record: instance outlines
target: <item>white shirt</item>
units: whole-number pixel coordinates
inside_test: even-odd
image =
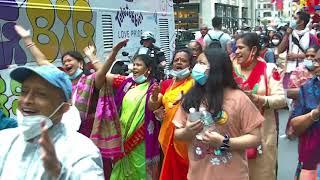
[[[49,135],[55,147],[57,157],[60,162],[62,167],[59,179],[104,179],[102,160],[98,149],[91,140],[77,132],[67,131],[62,123],[58,123],[58,124],[49,129]],[[20,128],[16,128],[12,129],[8,129],[0,131],[0,179],[20,180],[29,180],[52,179],[44,169],[42,160],[40,158],[41,154],[41,150],[40,146],[37,142],[39,137],[35,138],[32,142],[26,142],[20,132]]]

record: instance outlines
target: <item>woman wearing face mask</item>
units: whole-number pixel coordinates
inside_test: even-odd
[[[320,143],[319,139],[320,133],[320,71],[320,52],[318,51],[315,59],[310,62],[314,65],[308,65],[311,73],[313,77],[300,87],[299,94],[292,113],[289,118],[289,122],[288,124],[293,131],[293,134],[299,138],[298,153],[299,161],[296,174],[296,179],[303,180],[313,180],[317,179],[317,167],[320,167]]]
[[[291,110],[294,106],[296,102],[299,95],[299,88],[314,76],[310,73],[315,67],[313,62],[315,59],[316,54],[319,49],[319,47],[318,46],[314,46],[309,48],[306,51],[306,57],[303,62],[291,73],[289,83],[288,85],[289,89],[287,89],[287,97],[293,100],[291,104],[290,108]],[[286,132],[287,135],[290,139],[295,137],[293,133],[293,130],[289,124],[289,120],[288,122]]]
[[[175,115],[173,122],[176,126],[174,134],[175,140],[184,142],[188,144],[188,154],[189,162],[188,179],[193,180],[208,179],[231,180],[248,180],[249,176],[247,160],[245,156],[245,149],[249,147],[253,147],[259,144],[261,139],[260,134],[260,127],[264,119],[253,103],[250,100],[238,87],[232,76],[232,64],[226,52],[216,49],[208,48],[198,58],[198,62],[194,67],[192,71],[192,77],[195,79],[196,83],[191,89],[183,98],[182,103]],[[213,117],[213,122],[207,124],[206,118],[202,117],[201,120],[192,118],[192,113],[188,114],[191,108],[195,108],[198,112],[205,108],[207,117]],[[201,139],[196,135],[200,132],[203,133]],[[206,130],[202,131],[205,127]]]
[[[108,74],[107,77],[107,82],[115,88],[116,92],[114,96],[116,105],[119,113],[121,134],[123,142],[124,153],[120,156],[114,159],[114,163],[110,180],[133,179],[158,179],[160,170],[159,166],[160,156],[160,149],[158,140],[158,136],[160,128],[160,122],[155,117],[152,111],[148,109],[147,105],[150,98],[154,83],[156,82],[154,77],[157,72],[153,62],[148,55],[142,54],[134,57],[133,64],[133,77],[126,77],[118,75]]]
[[[158,139],[162,149],[164,155],[160,178],[164,180],[187,179],[188,164],[187,147],[185,143],[178,142],[173,140],[174,130],[174,125],[172,124],[172,120],[179,106],[182,96],[188,92],[190,88],[194,85],[194,80],[192,79],[190,70],[193,64],[192,53],[187,49],[183,49],[175,52],[174,57],[172,61],[172,67],[171,74],[173,77],[173,79],[166,80],[161,83],[161,87],[156,85],[151,96],[148,104],[151,111],[153,111],[163,106],[164,108],[164,112],[163,119]]]
[[[312,78],[312,74],[309,72],[313,70],[314,66],[314,64],[312,63],[315,59],[316,54],[319,49],[319,47],[317,46],[312,46],[306,50],[306,57],[300,65],[291,73],[289,83],[289,88],[287,91],[287,96],[292,99],[297,99],[299,93],[299,89],[305,82],[311,78]]]
[[[283,70],[284,66],[284,62],[281,62],[281,60],[279,58],[278,46],[280,43],[282,39],[282,36],[280,32],[278,32],[274,34],[271,39],[271,48],[274,53],[275,61],[278,67],[282,68]]]
[[[234,77],[240,88],[246,92],[249,97],[259,110],[266,120],[262,125],[262,142],[258,149],[248,149],[247,153],[249,160],[249,165],[250,179],[257,180],[255,179],[266,180],[276,179],[277,146],[277,120],[275,110],[286,106],[286,104],[283,87],[281,81],[280,76],[274,63],[266,63],[262,58],[258,56],[259,48],[258,36],[254,33],[247,33],[242,35],[241,35],[237,41],[237,45],[236,56],[233,61],[234,69]],[[259,155],[256,154],[260,151]]]
[[[106,74],[112,65],[119,50],[127,44],[128,40],[123,40],[114,46],[108,58],[102,66],[97,71],[97,72],[90,75],[83,74],[84,61],[82,55],[78,52],[71,51],[62,55],[63,70],[67,73],[72,81],[72,103],[77,108],[80,113],[81,121],[79,132],[88,137],[91,135],[94,124],[94,120],[106,120],[100,114],[96,115],[96,110],[105,109],[107,104],[113,102],[113,100],[108,101],[108,103],[97,103],[106,99],[103,94],[100,94],[100,89],[105,87]],[[108,145],[112,144],[111,146],[105,147],[110,154],[104,154],[101,150],[102,154],[104,167],[105,178],[109,179],[111,168],[110,156],[121,152],[116,148],[120,149],[120,136],[119,138],[117,129],[113,129],[109,131],[108,141]],[[46,65],[51,64],[46,57],[35,44],[32,40],[30,33],[31,32],[26,30],[22,27],[16,24],[15,29],[24,41],[26,46],[30,51],[38,64],[39,65]],[[110,120],[108,126],[117,127],[117,121]],[[90,46],[91,47],[85,48],[85,53],[88,54],[89,50],[92,54],[94,48]],[[116,109],[111,109],[109,105],[109,111],[114,112],[111,114],[116,114]],[[89,57],[94,59],[94,61],[99,62],[95,56]]]

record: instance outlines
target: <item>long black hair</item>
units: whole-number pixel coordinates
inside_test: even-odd
[[[231,61],[228,55],[225,51],[221,51],[221,49],[213,48],[209,48],[204,51],[204,54],[208,60],[210,68],[209,72],[208,79],[205,85],[201,86],[200,84],[196,83],[194,87],[185,95],[182,102],[182,107],[187,113],[192,106],[198,110],[201,104],[206,105],[208,110],[216,116],[222,109],[224,93],[224,89],[227,88],[235,89],[239,89],[234,79],[232,74],[233,68]]]

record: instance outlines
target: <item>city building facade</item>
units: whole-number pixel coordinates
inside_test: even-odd
[[[213,17],[217,16],[223,18],[223,24],[226,29],[233,31],[244,26],[250,26],[252,27],[259,23],[258,22],[256,16],[257,16],[256,5],[256,0],[189,0],[189,2],[183,3],[174,3],[176,29],[197,29],[201,24],[205,24],[211,27],[211,21]]]

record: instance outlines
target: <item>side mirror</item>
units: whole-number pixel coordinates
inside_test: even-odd
[[[164,56],[165,55],[164,52],[161,51],[156,54],[159,56]]]
[[[129,53],[124,51],[122,52],[122,56],[129,56]]]

